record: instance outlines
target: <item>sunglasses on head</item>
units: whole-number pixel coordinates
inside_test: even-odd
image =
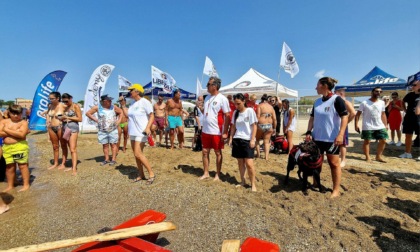
[[[239,94],[233,95],[233,99],[238,99],[243,100],[244,99],[244,95],[240,93]]]

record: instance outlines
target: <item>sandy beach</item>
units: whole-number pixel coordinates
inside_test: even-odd
[[[133,183],[132,179],[137,175],[134,158],[130,148],[126,153],[119,151],[116,167],[98,165],[103,160],[102,147],[97,143],[96,134],[79,135],[78,150],[79,155],[78,176],[73,176],[68,172],[47,169],[52,158],[52,147],[44,132],[34,132],[28,137],[31,148],[30,168],[33,182],[29,191],[18,193],[20,185],[10,192],[0,194],[10,205],[10,210],[0,216],[0,250],[14,247],[96,234],[100,228],[114,226],[148,209],[153,209],[167,214],[167,220],[173,222],[178,228],[174,231],[161,233],[157,243],[172,251],[220,251],[224,239],[239,239],[242,243],[249,235],[276,243],[285,251],[419,251],[420,237],[420,163],[412,159],[398,159],[405,147],[387,146],[384,153],[386,164],[376,162],[366,163],[362,151],[362,141],[351,124],[347,166],[343,169],[341,197],[331,200],[330,193],[322,194],[316,191],[310,191],[308,197],[302,194],[295,169],[292,173],[289,185],[285,186],[283,182],[286,172],[287,154],[270,154],[268,161],[260,158],[255,159],[258,192],[252,193],[250,188],[235,187],[240,179],[236,160],[230,156],[231,147],[225,146],[221,182],[215,182],[211,180],[199,181],[198,177],[202,175],[201,153],[194,152],[189,148],[170,151],[163,147],[146,147],[145,152],[158,178],[151,186],[143,182]],[[328,163],[324,163],[320,181],[328,188],[333,187]],[[306,131],[307,120],[299,120],[299,131],[295,136],[295,144],[302,139],[301,134]],[[186,146],[191,147],[192,128],[186,128]],[[212,151],[210,169],[213,177],[215,169],[215,156]],[[371,159],[376,151],[376,143],[371,143]],[[6,182],[0,182],[0,190],[6,189]],[[420,155],[417,147],[412,154],[416,157]],[[71,251],[71,247],[59,251]]]

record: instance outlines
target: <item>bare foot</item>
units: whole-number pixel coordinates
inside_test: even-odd
[[[220,181],[219,176],[218,178],[217,174],[213,180],[214,181]]]
[[[245,187],[245,184],[241,183],[239,184],[238,184],[235,186],[236,188]]]
[[[72,171],[72,168],[68,168],[64,169],[64,172],[67,172]]]
[[[372,162],[370,158],[365,158],[365,161],[370,163],[371,162]]]
[[[73,176],[77,176],[77,171],[73,171],[72,174]]]
[[[211,177],[207,174],[204,175],[198,178],[198,180],[204,180],[209,178]]]
[[[251,188],[252,192],[257,192],[257,190],[255,186],[252,186],[252,190]]]
[[[8,205],[4,205],[6,206],[0,208],[0,214],[2,214],[6,212],[10,209]]]
[[[126,154],[126,149],[125,148],[122,150],[124,154],[125,152]]]
[[[340,192],[338,191],[333,191],[330,197],[330,199],[335,198],[340,196]]]
[[[376,157],[376,159],[374,159],[378,162],[385,163],[387,162],[381,158]]]
[[[54,169],[59,165],[55,164],[51,166],[47,169],[50,170]]]
[[[1,192],[7,192],[13,189],[13,187],[8,187]]]
[[[64,164],[60,164],[62,165],[58,166],[58,170],[62,170],[65,169],[65,165]]]
[[[29,186],[25,187],[24,187],[17,192],[23,192],[29,189]]]
[[[346,166],[346,161],[342,161],[340,164],[340,167],[343,168]]]

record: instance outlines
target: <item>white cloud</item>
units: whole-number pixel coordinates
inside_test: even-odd
[[[319,79],[323,77],[324,77],[325,71],[326,73],[325,69],[321,69],[323,70],[318,71],[314,76]]]

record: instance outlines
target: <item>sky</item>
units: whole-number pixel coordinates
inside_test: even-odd
[[[0,0],[0,99],[11,100],[18,98],[32,99],[39,83],[50,72],[60,69],[67,72],[58,91],[70,93],[76,101],[83,100],[88,82],[93,71],[100,65],[107,63],[116,66],[106,85],[105,93],[115,97],[117,92],[119,74],[134,83],[146,84],[151,81],[151,65],[171,74],[179,87],[195,93],[197,77],[201,80],[206,55],[212,60],[222,80],[222,86],[232,83],[243,75],[251,67],[274,80],[278,80],[280,56],[283,42],[288,43],[301,70],[292,80],[289,75],[280,69],[279,81],[282,85],[299,91],[299,96],[316,95],[315,87],[319,76],[330,76],[338,79],[340,85],[349,85],[359,80],[376,66],[391,74],[404,79],[420,70],[420,23],[419,18],[420,0],[345,0],[307,1],[263,0],[259,1],[241,0],[188,1],[92,0],[53,1],[49,0]],[[205,76],[203,86],[208,81]]]

